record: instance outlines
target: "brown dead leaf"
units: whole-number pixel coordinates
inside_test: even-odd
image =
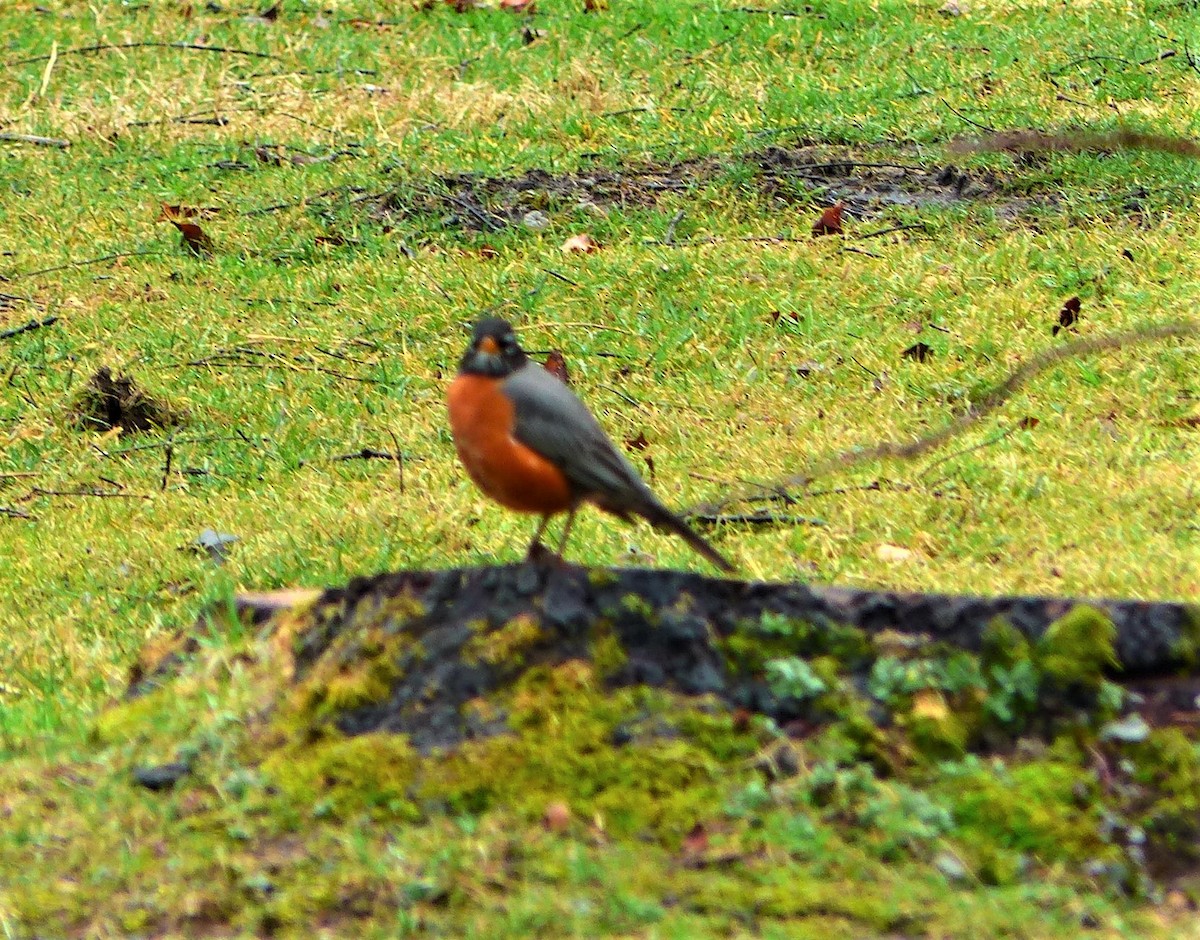
[[[840,200],[833,205],[825,209],[812,226],[812,235],[816,237],[842,233],[842,217],[845,203]]]
[[[709,838],[707,830],[703,823],[698,822],[690,830],[681,843],[681,853],[687,856],[697,856],[705,852],[709,846]]]
[[[1031,430],[1037,427],[1040,423],[1040,419],[1032,416],[1026,415],[1017,422],[1017,427],[1022,430]]]
[[[1077,324],[1080,318],[1081,302],[1080,298],[1076,296],[1068,299],[1059,313],[1059,321],[1052,329],[1052,335],[1058,335],[1060,331],[1071,329]]]
[[[488,244],[484,244],[479,247],[477,253],[480,258],[486,260],[490,260],[499,257],[500,251],[493,246]]]
[[[569,827],[572,813],[569,807],[564,801],[555,801],[548,805],[543,815],[543,825],[549,832],[562,833]]]
[[[212,253],[213,247],[211,239],[196,223],[184,222],[172,219],[171,221],[181,233],[181,245],[186,249],[197,255],[208,255]]]
[[[944,697],[939,691],[931,689],[923,689],[914,694],[912,702],[912,716],[919,718],[927,718],[936,721],[945,720],[949,714],[949,707]]]
[[[564,355],[560,350],[554,349],[548,355],[544,365],[545,369],[565,384],[569,386],[571,384],[567,367]]]
[[[584,0],[584,13],[594,13],[603,11],[608,9],[608,4],[607,0]]]
[[[564,253],[591,253],[599,250],[600,246],[590,234],[583,234],[573,235],[562,244],[561,249]]]
[[[927,344],[923,342],[919,342],[902,351],[901,356],[915,361],[923,364],[933,356],[933,349]]]
[[[628,448],[635,451],[643,451],[648,448],[649,443],[645,436],[644,431],[640,431],[636,438],[626,439],[625,443]]]

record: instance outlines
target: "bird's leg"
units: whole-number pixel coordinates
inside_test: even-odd
[[[538,549],[541,548],[540,541],[542,535],[547,527],[550,517],[549,515],[543,515],[531,541],[527,554],[527,560],[535,558],[538,553]]]
[[[564,559],[564,554],[567,542],[577,512],[577,508],[572,508],[569,512],[560,537],[557,553],[560,559]]]

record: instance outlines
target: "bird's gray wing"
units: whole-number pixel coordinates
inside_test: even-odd
[[[619,452],[589,410],[563,382],[536,364],[531,363],[506,378],[503,388],[515,405],[516,419],[514,434],[516,439],[559,466],[579,496],[592,498],[603,507],[619,514],[628,511],[643,512],[660,504],[626,458]]]

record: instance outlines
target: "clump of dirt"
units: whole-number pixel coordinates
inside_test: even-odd
[[[522,222],[530,212],[583,206],[612,207],[647,207],[656,205],[666,194],[683,192],[710,183],[747,165],[755,168],[757,186],[768,196],[820,204],[842,199],[857,218],[873,218],[889,207],[947,206],[962,201],[988,201],[1001,216],[1014,216],[1036,204],[1033,198],[1007,194],[1005,180],[992,173],[971,173],[952,165],[900,163],[843,148],[811,145],[795,147],[774,146],[740,156],[694,158],[674,163],[653,162],[559,174],[536,169],[511,177],[487,177],[469,174],[442,176],[430,183],[397,189],[373,205],[373,213],[382,220],[436,214],[447,227],[492,233]]]
[[[923,657],[972,655],[978,688],[938,719],[954,725],[971,705],[978,714],[955,732],[947,747],[993,746],[1019,727],[1022,734],[1076,713],[1095,696],[1102,671],[1115,666],[1143,674],[1179,666],[1181,636],[1192,630],[1189,610],[1178,605],[1108,600],[1086,608],[1072,600],[1023,597],[991,598],[899,594],[788,584],[758,584],[666,571],[624,569],[591,571],[571,566],[545,568],[527,564],[501,568],[399,573],[355,580],[320,597],[312,608],[286,622],[285,647],[299,688],[294,699],[307,721],[331,721],[346,735],[383,731],[406,733],[419,751],[448,746],[503,730],[503,719],[478,726],[469,719],[466,703],[509,689],[528,669],[574,661],[592,662],[610,688],[643,684],[723,702],[727,707],[767,716],[779,724],[824,724],[846,711],[869,707],[867,701],[832,690],[866,687],[879,659],[894,656],[871,639],[880,633],[916,637]],[[1041,678],[1036,710],[997,729],[978,708],[979,697],[1007,695],[987,677],[994,646],[1008,651],[1001,659],[1023,660]],[[797,657],[822,662],[820,675],[793,665],[768,665]],[[931,740],[946,730],[934,720],[926,730]]]
[[[123,433],[135,433],[174,426],[182,422],[182,413],[177,409],[143,391],[130,377],[118,374],[115,378],[108,367],[100,367],[90,378],[73,403],[71,411],[74,422],[85,429],[105,431],[120,428]]]

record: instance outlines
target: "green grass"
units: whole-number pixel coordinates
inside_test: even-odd
[[[283,3],[276,22],[255,21],[252,6],[60,4],[11,3],[0,10],[0,132],[68,138],[69,150],[2,142],[0,291],[21,297],[0,310],[0,331],[52,315],[58,323],[0,341],[0,505],[33,518],[0,518],[0,751],[26,776],[47,760],[88,761],[88,721],[120,689],[138,648],[239,586],[321,585],[388,568],[477,564],[517,557],[532,526],[483,500],[456,465],[442,395],[475,315],[498,306],[532,349],[562,348],[578,388],[619,442],[646,435],[656,491],[679,507],[799,472],[835,451],[930,432],[1055,339],[1049,333],[1067,296],[1082,297],[1084,336],[1197,315],[1195,212],[1200,163],[1158,153],[945,156],[944,142],[989,127],[1129,127],[1195,137],[1194,10],[1187,4],[973,4],[961,18],[937,13],[938,4],[784,3],[797,17],[743,12],[736,3],[623,3],[586,15],[581,3],[544,0],[532,20],[494,9],[412,11],[408,5]],[[796,510],[828,525],[713,533],[747,576],[934,590],[1197,598],[1200,594],[1197,404],[1194,337],[1069,360],[1035,379],[998,413],[931,456],[861,466],[817,481]],[[767,147],[810,145],[871,160],[937,167],[952,161],[1003,180],[998,196],[940,207],[882,205],[847,224],[848,238],[807,239],[811,222],[831,197],[796,180],[769,186],[750,158]],[[478,234],[446,220],[451,211],[428,200],[440,174],[587,173],[694,159],[702,169],[654,202],[592,206],[532,195],[551,227]],[[77,427],[70,408],[90,374],[107,364],[187,414],[174,431],[117,436]],[[579,520],[570,556],[591,565],[618,562],[633,547],[661,566],[703,566],[681,542],[589,512]],[[200,223],[215,245],[211,257],[193,257],[159,214],[162,203],[218,208]],[[156,47],[71,54],[77,47],[140,42],[194,43],[260,52],[270,57]],[[240,536],[223,568],[189,546],[208,527]],[[337,160],[299,165],[259,161],[260,144]],[[404,453],[403,474],[389,461],[331,461],[366,447]],[[594,255],[562,255],[563,239],[586,230],[604,246]],[[922,364],[900,358],[916,323],[935,356]],[[547,911],[530,891],[513,907],[534,922]],[[860,241],[852,236],[918,221],[922,228]],[[697,935],[667,912],[657,935]],[[880,560],[884,544],[911,550],[908,562]],[[602,928],[653,934],[638,917]],[[389,191],[413,211],[377,211]],[[111,497],[38,495],[99,487]],[[602,872],[620,869],[620,854],[596,861]],[[1028,415],[1038,424],[999,436]],[[545,32],[526,45],[524,26]]]

